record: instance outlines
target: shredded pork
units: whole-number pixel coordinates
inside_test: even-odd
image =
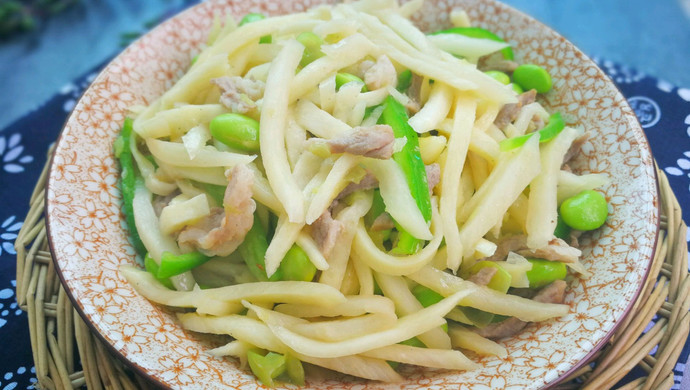
[[[358,191],[364,191],[378,187],[379,184],[377,179],[374,175],[369,172],[367,172],[363,178],[357,183],[353,182],[349,183],[339,194],[336,199],[342,199],[351,194]]]
[[[433,194],[433,190],[440,181],[441,177],[441,172],[439,163],[432,163],[434,164],[426,165],[425,167],[429,192],[431,194]]]
[[[174,198],[180,194],[180,190],[175,190],[171,194],[163,196],[155,196],[152,203],[156,216],[160,217],[162,211]]]
[[[225,192],[223,202],[223,208],[213,207],[210,214],[198,223],[184,228],[178,237],[179,244],[190,245],[206,255],[211,256],[226,256],[232,253],[242,243],[247,232],[251,229],[254,220],[253,215],[256,205],[252,197],[252,188],[254,176],[253,172],[246,165],[238,165],[229,172],[230,180]]]
[[[529,323],[515,317],[511,317],[501,322],[488,325],[476,331],[481,336],[492,339],[499,339],[512,336],[522,331]],[[544,287],[534,296],[533,300],[542,303],[552,303],[559,304],[564,303],[566,283],[562,280],[558,280]]]
[[[335,245],[337,239],[340,233],[344,228],[343,223],[332,218],[330,209],[324,212],[311,226],[311,234],[324,257],[328,259]]]
[[[212,79],[211,82],[219,87],[222,93],[220,102],[233,112],[244,114],[256,108],[256,101],[263,96],[265,84],[261,81],[235,76],[230,77],[225,76],[218,78]]]
[[[553,238],[545,247],[534,249],[525,248],[517,251],[517,253],[526,257],[533,257],[540,258],[552,261],[558,261],[566,263],[577,263],[582,251],[569,245],[565,241],[559,238]]]
[[[491,280],[497,272],[497,268],[491,267],[485,267],[480,269],[477,273],[471,276],[468,280],[478,285],[483,286],[488,285]]]
[[[526,241],[527,237],[524,235],[511,235],[503,238],[497,242],[497,248],[493,255],[482,259],[490,261],[502,261],[508,256],[509,252],[514,252],[526,257],[532,257],[541,258],[552,261],[558,261],[566,263],[576,263],[581,254],[580,250],[567,244],[565,241],[559,238],[554,238],[544,247],[536,249],[531,249],[527,247]]]
[[[501,52],[497,52],[486,56],[480,57],[478,64],[478,69],[482,71],[492,70],[503,71],[501,72],[511,73],[517,68],[518,64],[517,62],[510,60],[506,60]]]
[[[563,160],[564,161],[564,165],[571,161],[574,157],[580,153],[582,145],[586,142],[589,136],[589,133],[584,133],[583,135],[575,139],[572,143]]]
[[[518,102],[504,105],[499,112],[494,122],[494,123],[498,128],[502,129],[508,124],[514,121],[517,117],[522,107],[534,102],[536,98],[536,90],[531,90],[524,92],[518,96]]]
[[[392,128],[388,125],[376,125],[372,126],[359,126],[354,128],[352,132],[344,136],[328,140],[327,142],[331,153],[346,153],[380,159],[390,159],[393,153],[393,147],[395,139]]]
[[[394,221],[388,212],[384,212],[376,218],[372,223],[371,230],[374,231],[382,231],[391,229],[395,227]]]
[[[376,90],[390,85],[391,86],[395,87],[397,83],[397,73],[395,67],[386,55],[382,55],[377,58],[376,63],[369,67],[364,73],[364,82],[369,90]]]

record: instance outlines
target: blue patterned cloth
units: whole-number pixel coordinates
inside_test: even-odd
[[[28,200],[47,158],[46,153],[49,147],[56,139],[67,116],[83,91],[97,74],[95,70],[65,86],[43,106],[0,131],[0,228],[0,343],[4,348],[0,358],[0,389],[31,388],[36,381],[33,366],[27,321],[27,315],[18,308],[15,294],[16,254],[13,245],[28,209]],[[599,65],[611,77],[631,103],[646,133],[658,164],[666,173],[683,210],[685,221],[690,220],[690,89],[676,87],[666,82],[604,60],[598,60]],[[675,389],[690,388],[690,373],[683,375],[690,350],[690,342],[685,347],[675,368],[676,378]]]

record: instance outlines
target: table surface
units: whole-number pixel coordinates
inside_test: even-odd
[[[95,1],[83,1],[46,21],[34,32],[17,35],[0,42],[0,83],[5,93],[0,94],[0,130],[5,128],[19,118],[36,109],[66,86],[121,50],[122,33],[145,32],[148,23],[195,0],[100,0]],[[610,0],[603,2],[595,0],[505,0],[504,2],[536,18],[558,31],[590,56],[606,59],[640,71],[679,87],[690,87],[690,73],[687,68],[690,61],[690,0],[665,0],[654,2],[639,0]],[[690,168],[690,159],[685,163],[678,159],[677,167],[666,167],[667,174],[685,176]],[[22,375],[30,375],[23,366],[5,374],[0,383],[2,387]],[[18,226],[14,218],[2,218],[2,228],[8,232]],[[0,149],[4,148],[5,138],[11,143],[14,135],[0,131]],[[676,133],[684,145],[689,144],[684,130]],[[690,388],[690,375],[685,375],[681,388]],[[12,297],[7,288],[0,290],[0,298]],[[3,241],[0,251],[5,260],[8,249]],[[0,358],[0,367],[6,364],[11,357]],[[679,151],[675,155],[690,157],[690,152]],[[684,123],[690,126],[690,114]],[[0,209],[4,208],[5,202],[0,200]],[[683,119],[674,118],[674,122],[681,123]],[[684,367],[680,365],[676,368],[682,371]],[[14,184],[25,186],[32,184]]]

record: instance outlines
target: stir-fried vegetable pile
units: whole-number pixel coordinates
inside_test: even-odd
[[[563,303],[569,268],[574,277],[586,277],[576,237],[605,224],[609,206],[597,188],[607,183],[602,175],[576,175],[568,165],[588,136],[558,112],[550,113],[539,103],[538,94],[549,93],[553,83],[547,70],[534,64],[516,64],[512,48],[495,33],[469,25],[467,14],[457,9],[450,15],[455,27],[425,35],[408,19],[423,3],[366,1],[319,7],[306,12],[269,18],[249,13],[239,22],[216,19],[206,45],[179,81],[148,107],[133,107],[114,148],[120,161],[123,208],[133,245],[144,260],[145,270],[123,265],[121,271],[139,293],[156,303],[178,309],[178,322],[191,331],[229,335],[228,343],[208,353],[236,357],[267,386],[281,380],[305,384],[304,363],[374,380],[401,381],[399,363],[465,371],[477,367],[463,352],[504,357],[507,352],[496,340],[517,333],[532,321],[545,321],[568,313]]]

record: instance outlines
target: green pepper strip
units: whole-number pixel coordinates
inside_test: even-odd
[[[532,265],[531,270],[527,271],[526,274],[529,281],[530,288],[537,289],[545,286],[555,281],[564,279],[567,275],[567,267],[564,263],[556,261],[551,261],[543,259],[533,259],[527,259]]]
[[[301,361],[289,353],[285,353],[285,359],[286,371],[291,382],[296,385],[301,386],[305,386],[305,374],[303,366]]]
[[[488,30],[482,28],[476,27],[457,27],[448,29],[435,32],[430,35],[453,33],[458,34],[473,38],[478,38],[487,39],[500,42],[506,43],[505,41],[494,33]],[[511,47],[507,47],[501,50],[501,52],[505,60],[514,60],[514,55],[513,51]]]
[[[285,372],[286,368],[286,360],[284,355],[273,352],[268,352],[264,357],[257,350],[250,350],[247,354],[247,360],[252,371],[264,385],[271,387],[275,386],[273,379]]]
[[[404,93],[408,90],[412,83],[412,74],[411,70],[407,69],[405,70],[404,70],[398,75],[398,79],[396,89],[401,92]]]
[[[114,147],[116,156],[119,160],[121,169],[120,179],[120,188],[122,196],[123,210],[129,230],[132,243],[136,251],[142,255],[146,253],[146,249],[138,233],[135,223],[133,207],[133,202],[135,190],[136,174],[134,167],[133,157],[130,148],[130,140],[132,136],[132,118],[125,118],[122,130],[120,135],[116,141]]]
[[[269,279],[266,273],[265,266],[265,257],[268,246],[268,242],[260,220],[255,212],[254,217],[254,222],[251,228],[247,233],[244,240],[238,248],[240,254],[244,260],[250,271],[255,278],[260,281],[273,281],[282,280],[283,276],[280,267]]]
[[[168,278],[172,276],[178,275],[190,270],[210,260],[210,257],[204,255],[199,252],[193,252],[177,255],[175,255],[169,252],[164,252],[162,255],[157,274],[157,278]]]
[[[557,136],[565,127],[565,122],[560,113],[557,112],[551,115],[547,124],[535,134],[539,134],[540,142],[541,143],[549,141]],[[508,151],[521,146],[536,133],[531,133],[524,135],[506,139],[499,143],[500,149],[502,151]]]
[[[345,84],[352,82],[358,82],[362,84],[361,92],[367,92],[368,90],[363,80],[355,75],[348,73],[337,73],[335,77],[336,91],[337,91]]]
[[[374,222],[381,214],[385,212],[385,205],[383,199],[380,194],[380,192],[377,188],[374,192],[372,205],[368,213],[364,217],[364,222],[367,227],[371,227]],[[374,241],[382,244],[389,239],[392,231],[392,229],[385,229],[387,230],[375,231],[369,231],[369,234]]]
[[[226,187],[207,183],[198,183],[212,199],[217,202],[218,205],[222,206],[223,204]]]
[[[241,20],[238,26],[242,26],[246,24],[262,20],[266,18],[263,14],[257,13],[247,13]],[[267,43],[272,43],[272,35],[266,35],[261,37],[259,42],[260,44]]]
[[[169,289],[175,290],[173,285],[169,278],[160,278],[156,275],[158,275],[159,265],[155,261],[148,253],[146,253],[144,263],[146,271],[150,273],[162,284]]]
[[[421,157],[417,134],[408,122],[408,116],[404,106],[392,97],[388,96],[385,102],[385,107],[379,120],[379,124],[387,124],[392,128],[396,138],[406,138],[406,143],[400,151],[393,154],[393,159],[401,168],[405,176],[412,195],[416,202],[426,222],[431,221],[431,202],[428,188],[425,165]],[[396,254],[413,254],[421,247],[421,241],[399,227],[399,237],[397,245],[392,252]]]
[[[444,297],[436,292],[423,285],[416,285],[411,291],[417,300],[421,303],[424,308],[428,307],[441,301]],[[448,333],[448,324],[446,323],[441,326],[444,331]],[[416,338],[412,338],[414,339],[409,340],[416,340]],[[405,342],[401,342],[402,345]],[[406,345],[412,345],[411,343]],[[417,340],[418,341],[421,343],[421,341]]]

